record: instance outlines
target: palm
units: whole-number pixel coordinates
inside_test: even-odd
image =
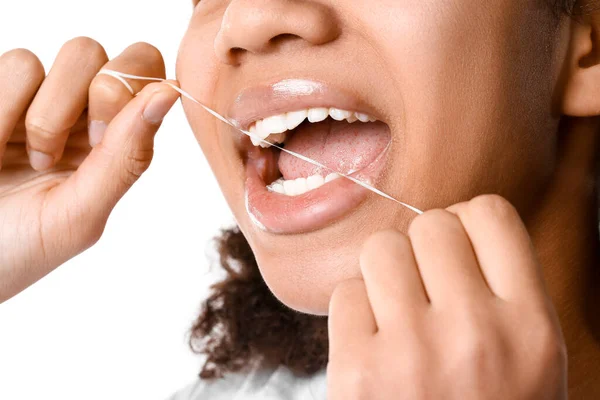
[[[72,130],[61,159],[54,168],[45,172],[35,171],[30,165],[25,142],[26,133],[23,119],[19,122],[8,143],[2,162],[2,168],[0,172],[0,199],[6,200],[10,198],[19,199],[27,203],[31,198],[43,193],[62,182],[75,171],[91,150],[88,139],[87,130],[87,115],[83,114]]]
[[[25,142],[25,129],[22,120],[18,125],[10,139],[3,157],[0,175],[0,237],[11,238],[7,241],[0,241],[0,254],[10,254],[22,257],[36,257],[29,251],[31,243],[44,243],[50,227],[69,215],[59,210],[49,209],[47,199],[51,189],[64,182],[77,168],[91,150],[88,140],[86,124],[86,118],[84,114],[72,131],[61,159],[54,168],[46,172],[35,171],[30,165]],[[64,207],[62,211],[68,210],[69,199],[65,199],[61,203]],[[0,262],[11,262],[0,257]]]

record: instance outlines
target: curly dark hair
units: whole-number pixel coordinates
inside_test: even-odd
[[[326,367],[328,359],[328,344],[327,317],[304,314],[289,308],[276,299],[262,278],[250,246],[238,228],[224,231],[217,242],[220,256],[220,264],[227,274],[225,279],[211,286],[212,294],[203,302],[200,314],[191,329],[189,344],[193,351],[208,356],[199,375],[201,379],[216,379],[228,373],[241,371],[260,358],[266,366],[286,366],[296,375],[311,375]],[[576,16],[600,9],[600,0],[589,0],[578,9],[575,0],[549,0],[558,13]]]
[[[300,313],[286,306],[275,297],[265,283],[261,275],[249,244],[239,229],[224,230],[217,240],[220,264],[227,274],[225,279],[211,286],[212,294],[204,301],[201,314],[191,329],[190,346],[194,352],[208,355],[200,375],[203,379],[220,378],[224,373],[239,371],[261,356],[264,364],[272,366],[285,365],[298,375],[311,375],[326,366],[328,351],[327,318]]]

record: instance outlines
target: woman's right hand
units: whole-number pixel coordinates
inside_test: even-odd
[[[26,49],[11,50],[0,57],[0,303],[21,291],[66,261],[90,247],[100,238],[111,210],[131,186],[148,167],[152,158],[154,137],[164,117],[180,95],[166,84],[143,81],[129,82],[138,96],[132,95],[126,87],[113,77],[96,74],[104,68],[137,75],[165,78],[165,68],[161,53],[152,46],[142,43],[132,45],[118,57],[110,61],[101,45],[89,38],[75,38],[63,46],[48,76],[38,58]]]
[[[327,371],[329,400],[388,399],[424,400],[429,399],[459,400],[480,399],[568,399],[567,351],[559,319],[545,284],[542,266],[526,226],[514,206],[498,195],[484,195],[446,208],[429,210],[413,219],[406,234],[393,230],[377,232],[367,240],[360,254],[361,277],[346,280],[338,284],[331,297],[329,312],[329,361]]]

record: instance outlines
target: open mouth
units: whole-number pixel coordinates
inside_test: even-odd
[[[279,171],[268,171],[268,180],[275,175],[280,175],[273,181],[267,184],[266,188],[270,191],[289,196],[298,196],[319,188],[325,184],[340,177],[335,171],[351,174],[361,170],[381,154],[389,142],[389,135],[382,123],[367,114],[332,108],[319,107],[290,112],[273,116],[257,121],[250,126],[249,131],[267,142],[275,144],[306,156],[330,168],[330,170],[318,167],[272,147]],[[252,145],[270,149],[270,144],[251,137]]]
[[[239,125],[257,137],[244,138],[243,150],[246,154],[246,208],[253,222],[262,229],[275,233],[299,233],[319,229],[335,221],[357,207],[368,196],[368,191],[331,171],[337,171],[372,184],[380,172],[391,137],[389,126],[361,109],[341,106],[327,106],[322,91],[316,100],[312,95],[314,104],[309,104],[311,99],[306,97],[292,97],[287,105],[278,104],[275,111],[262,110],[263,116],[248,117]],[[270,145],[271,143],[319,162],[327,168],[319,167]],[[348,103],[347,96],[343,102]]]

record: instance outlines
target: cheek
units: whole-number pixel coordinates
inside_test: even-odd
[[[196,138],[213,172],[229,206],[232,210],[237,220],[241,221],[246,216],[242,214],[244,206],[238,199],[243,198],[243,170],[233,144],[234,137],[228,126],[218,120],[207,112],[202,107],[185,98],[183,104],[185,115]],[[203,23],[201,28],[194,28],[192,25],[181,42],[177,62],[177,78],[182,88],[199,101],[223,115],[223,107],[217,102],[219,85],[219,64],[214,55],[213,41],[220,25],[220,20],[211,22]]]
[[[219,28],[215,22],[202,25],[202,28],[194,28],[192,23],[186,33],[180,45],[177,59],[176,72],[177,78],[183,88],[196,98],[211,105],[210,100],[216,89],[218,73],[218,63],[214,55],[213,40]]]
[[[422,207],[429,208],[444,206],[487,192],[501,193],[515,203],[522,203],[523,186],[534,188],[544,183],[554,161],[556,119],[552,114],[553,79],[555,75],[553,27],[557,24],[549,9],[534,2],[519,2],[504,0],[481,2],[450,0],[417,2],[410,0],[395,6],[390,2],[390,7],[401,11],[364,14],[370,19],[363,23],[373,31],[368,33],[373,38],[382,37],[377,43],[391,73],[386,82],[391,108],[402,103],[403,108],[397,110],[396,120],[404,119],[399,177],[405,171],[420,180]],[[411,176],[403,176],[404,181],[410,180]]]
[[[190,28],[186,33],[180,45],[177,61],[176,74],[181,87],[199,101],[214,109],[213,97],[217,83],[218,65],[214,60],[212,40],[206,39],[215,35],[209,31],[206,27],[201,30]],[[215,124],[214,118],[210,116],[198,105],[184,98],[183,103],[186,116],[198,141],[205,152],[216,145],[215,136],[207,133],[214,130]]]

